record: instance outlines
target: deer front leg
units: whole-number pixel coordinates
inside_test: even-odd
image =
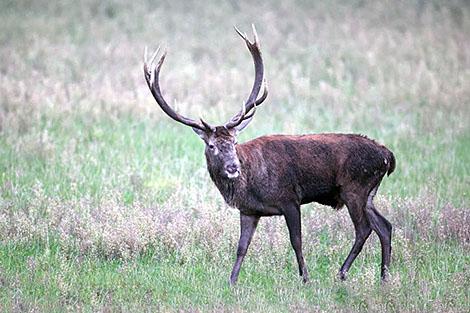
[[[246,254],[247,250],[252,238],[257,226],[258,222],[260,218],[259,216],[251,216],[240,213],[240,237],[238,245],[237,253],[237,257],[231,273],[230,280],[230,285],[234,285],[237,281],[242,262]]]
[[[301,225],[300,206],[292,206],[285,211],[284,215],[287,225],[289,232],[291,244],[295,252],[298,264],[299,270],[299,275],[302,276],[304,283],[308,282],[308,272],[304,260],[302,250]]]

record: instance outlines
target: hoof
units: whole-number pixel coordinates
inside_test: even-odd
[[[339,273],[338,271],[337,278],[341,281],[345,281],[347,277],[346,276],[346,272],[344,272],[340,271]]]
[[[381,271],[381,283],[384,283],[382,284],[389,282],[390,278],[390,273],[387,268],[386,268]]]
[[[309,282],[309,275],[307,270],[308,269],[304,267],[303,270],[300,270],[299,273],[302,278],[302,282],[305,284]]]
[[[303,276],[302,275],[302,280],[303,284],[307,284],[309,281],[309,279],[307,275]]]

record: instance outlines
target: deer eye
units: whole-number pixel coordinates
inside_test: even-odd
[[[208,146],[210,150],[213,150],[214,149],[214,145],[213,144],[209,144]]]

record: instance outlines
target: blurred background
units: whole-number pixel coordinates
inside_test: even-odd
[[[63,299],[59,286],[56,294],[39,283],[26,284],[17,272],[27,274],[26,257],[21,260],[25,246],[56,250],[59,260],[45,258],[45,264],[87,256],[93,260],[135,260],[151,250],[150,263],[155,264],[155,254],[162,260],[178,260],[187,272],[199,265],[207,269],[207,258],[223,264],[222,269],[193,278],[193,288],[202,288],[209,274],[215,286],[223,285],[234,254],[238,228],[237,211],[226,207],[206,171],[202,143],[191,129],[169,119],[154,101],[143,78],[143,51],[161,46],[169,52],[161,73],[161,86],[165,99],[182,114],[195,119],[201,117],[213,124],[222,124],[235,114],[251,90],[254,74],[250,53],[233,29],[234,25],[251,36],[251,23],[257,27],[270,94],[240,138],[240,143],[264,134],[285,133],[351,132],[364,134],[391,148],[397,159],[397,171],[384,180],[378,198],[382,211],[396,227],[396,270],[398,277],[410,277],[409,268],[418,273],[415,280],[395,281],[398,300],[393,308],[379,292],[370,298],[368,309],[446,310],[468,306],[470,143],[470,3],[464,0],[440,1],[335,1],[276,0],[259,3],[248,1],[4,1],[0,2],[0,239],[3,246],[0,269],[5,281],[19,279],[19,289],[26,294],[23,306],[45,308],[35,301],[41,292],[58,303]],[[260,239],[254,242],[252,264],[248,263],[244,279],[258,281],[251,287],[287,291],[285,300],[260,294],[231,294],[226,290],[197,300],[174,293],[159,299],[160,291],[151,289],[152,298],[170,306],[199,309],[219,307],[255,311],[268,304],[288,310],[340,307],[360,310],[365,295],[360,287],[324,293],[323,302],[307,291],[291,292],[296,277],[283,220],[275,219],[261,226]],[[315,279],[323,286],[335,286],[330,279],[347,253],[353,233],[346,210],[337,213],[318,205],[308,205],[304,210],[306,245],[308,264],[325,264]],[[65,290],[75,296],[72,305],[124,305],[127,293],[109,300],[105,295],[81,294],[72,283],[77,265],[70,260]],[[372,239],[373,249],[357,264],[358,272],[375,272],[378,268],[378,243]],[[425,258],[433,254],[437,265],[414,263],[420,252],[410,246],[429,247]],[[279,262],[288,266],[273,283],[255,275],[272,275]],[[2,295],[12,309],[16,304],[13,289],[3,288]],[[136,302],[146,304],[145,290],[137,288]],[[175,279],[169,270],[163,274],[171,286]],[[355,281],[356,286],[367,286],[368,280]],[[415,300],[405,298],[406,291],[417,296]],[[427,277],[430,285],[422,286],[422,277]],[[445,303],[446,293],[452,294],[452,301]],[[459,278],[468,283],[456,288]],[[438,253],[450,250],[439,259]],[[54,279],[50,286],[61,285]],[[150,286],[159,286],[150,278]],[[329,260],[318,260],[324,254]],[[248,308],[241,304],[247,298]]]

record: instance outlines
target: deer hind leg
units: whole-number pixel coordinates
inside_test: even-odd
[[[300,206],[293,206],[286,209],[284,215],[287,225],[289,232],[291,244],[295,252],[298,265],[299,269],[299,274],[303,279],[304,283],[308,282],[308,272],[305,263],[302,251],[301,225]]]
[[[376,186],[370,193],[368,197],[366,208],[366,213],[372,229],[376,232],[379,237],[381,245],[382,260],[381,261],[381,277],[383,281],[386,281],[388,277],[388,270],[390,265],[391,255],[391,245],[392,227],[391,223],[378,212],[375,207],[373,203],[373,199],[376,193],[378,186]]]
[[[348,209],[349,214],[351,218],[355,228],[355,241],[351,250],[349,254],[340,269],[338,275],[341,280],[345,280],[347,272],[354,261],[361,251],[365,242],[370,235],[372,230],[367,217],[364,211],[364,209],[366,202],[363,198],[355,194],[349,194],[344,197],[344,200]]]

